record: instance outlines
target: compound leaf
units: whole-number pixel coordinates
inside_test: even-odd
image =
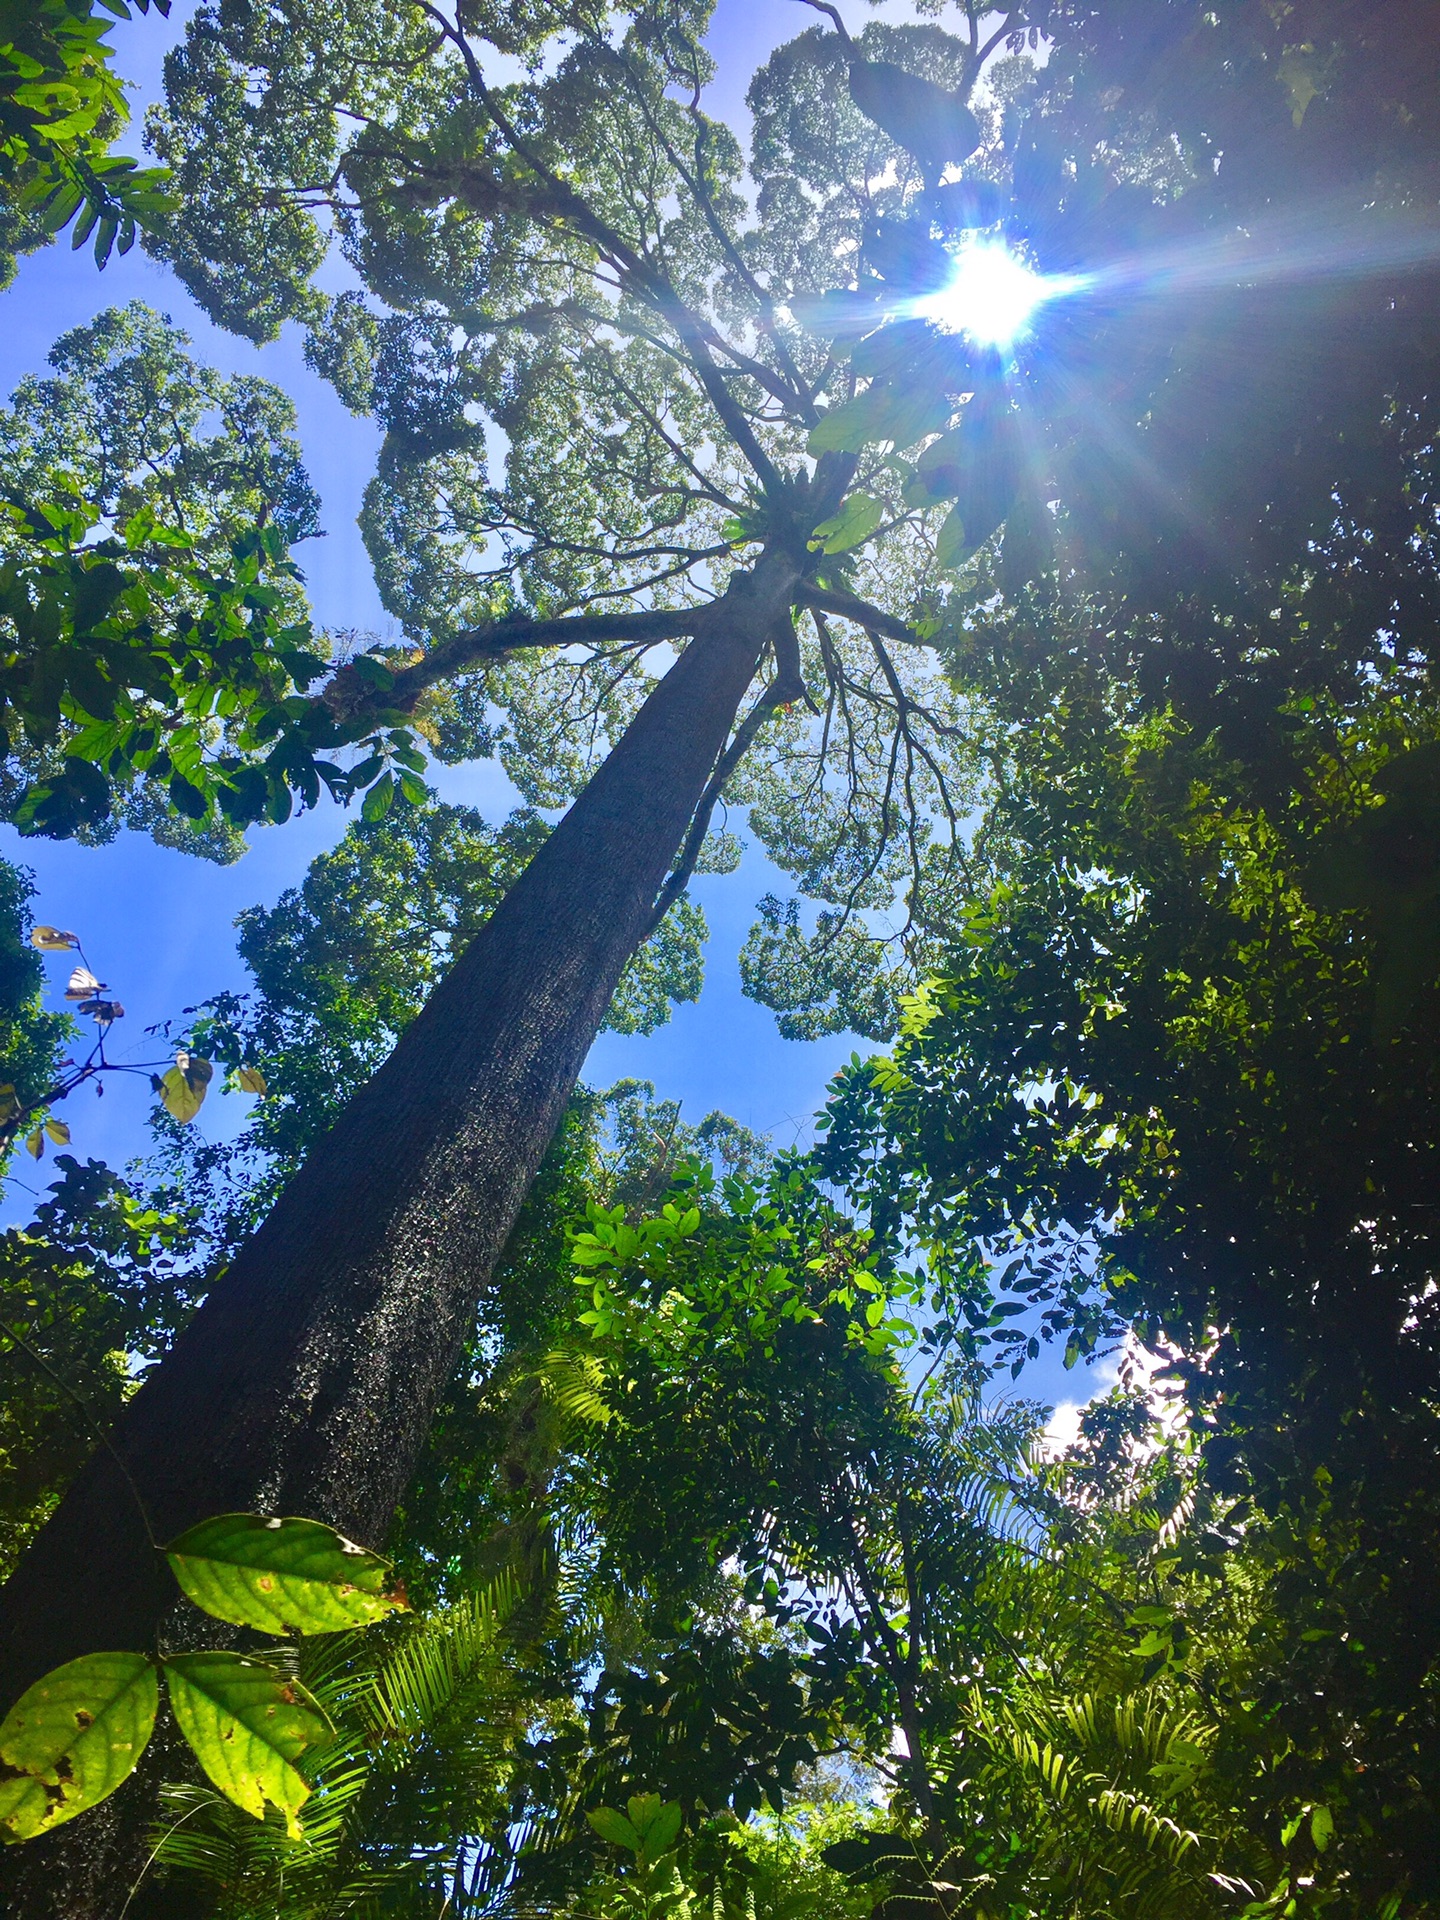
[[[593,1829],[604,1839],[614,1844],[638,1853],[643,1843],[641,1836],[629,1819],[615,1808],[601,1807],[588,1811],[586,1818]]]

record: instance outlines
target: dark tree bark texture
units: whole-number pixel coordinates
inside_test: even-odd
[[[319,1518],[366,1544],[382,1543],[482,1294],[629,957],[646,933],[657,895],[777,621],[788,618],[797,572],[777,553],[731,587],[546,844],[369,1083],[354,1098],[120,1419],[112,1438],[161,1542],[209,1515],[241,1509]],[[182,1603],[114,1458],[97,1451],[0,1595],[0,1686],[4,1706],[54,1665],[101,1648],[148,1650],[203,1623]],[[13,1919],[113,1920],[126,1900],[137,1863],[126,1789],[105,1809],[7,1855]]]

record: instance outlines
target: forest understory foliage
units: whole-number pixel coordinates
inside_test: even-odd
[[[113,156],[125,109],[100,15],[75,4],[0,10],[0,246],[143,241],[218,322],[256,341],[301,325],[311,367],[385,434],[361,523],[399,645],[319,629],[302,572],[320,517],[284,392],[205,369],[170,320],[133,304],[67,333],[0,417],[0,804],[18,831],[106,845],[123,825],[210,860],[332,798],[357,817],[298,887],[238,922],[251,988],[181,1011],[158,1041],[150,1147],[121,1173],[88,1157],[68,1092],[114,1071],[104,1040],[126,1014],[14,862],[0,866],[0,1122],[8,1152],[56,1172],[30,1223],[0,1237],[0,1570],[20,1595],[100,1474],[180,1579],[135,1645],[94,1621],[58,1708],[33,1672],[0,1705],[0,1824],[7,1912],[35,1916],[674,1920],[1427,1920],[1440,1910],[1440,699],[1435,664],[1440,406],[1440,25],[1420,0],[1056,0],[1004,10],[926,4],[904,25],[817,5],[752,80],[748,137],[706,115],[708,9],[696,3],[200,6],[168,57],[147,172]],[[136,1425],[233,1281],[388,1085],[414,1191],[450,1172],[411,1071],[471,956],[498,951],[560,858],[581,877],[529,959],[559,972],[616,902],[594,1019],[524,1004],[558,1124],[490,1271],[466,1253],[445,1283],[456,1326],[392,1451],[416,1455],[392,1518],[348,1562],[327,1509],[309,1534],[203,1513],[159,1536]],[[734,869],[752,843],[797,890],[761,900],[741,978],[793,1039],[849,1030],[871,1043],[832,1082],[809,1149],[787,1151],[636,1080],[566,1092],[595,1026],[645,1034],[701,993],[706,927],[691,878]],[[730,646],[747,674],[707,761],[662,795],[680,823],[649,878],[593,851],[648,811],[634,749],[683,672]],[[295,1347],[274,1403],[296,1431],[320,1430],[353,1384],[329,1349]],[[1040,276],[1008,331],[956,302],[966,260],[998,254]],[[470,1216],[400,1211],[366,1259],[422,1278]],[[497,759],[522,803],[501,822],[436,797],[432,766]],[[1026,1370],[1051,1353],[1108,1381],[1062,1441]],[[224,1145],[191,1124],[222,1088],[256,1102]],[[476,1101],[532,1071],[518,1041],[470,1085]]]

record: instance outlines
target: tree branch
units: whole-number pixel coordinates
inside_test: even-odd
[[[712,613],[709,604],[693,608],[564,616],[546,620],[513,615],[488,627],[460,632],[427,651],[420,660],[395,675],[391,688],[381,691],[354,662],[341,668],[317,698],[339,721],[360,718],[368,709],[407,712],[430,687],[483,662],[500,660],[516,650],[538,647],[554,648],[610,642],[653,644],[697,633]]]
[[[798,590],[797,597],[801,604],[882,634],[889,639],[912,645],[923,644],[911,625],[885,612],[859,597],[840,590],[828,589],[806,582]]]

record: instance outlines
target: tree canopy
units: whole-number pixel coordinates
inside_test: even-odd
[[[1422,6],[1070,0],[864,27],[826,4],[753,78],[751,143],[705,113],[707,9],[679,3],[308,7],[230,0],[191,17],[149,128],[178,204],[145,239],[218,321],[259,341],[298,321],[313,368],[386,433],[362,524],[403,649],[336,648],[312,632],[292,548],[317,529],[284,395],[206,374],[168,323],[133,308],[68,337],[3,418],[13,811],[26,830],[103,835],[118,814],[223,855],[255,819],[366,791],[360,819],[299,887],[240,923],[255,990],[190,1009],[168,1038],[266,1088],[237,1143],[207,1149],[171,1115],[131,1185],[70,1158],[31,1226],[6,1237],[5,1523],[16,1670],[45,1646],[170,1646],[150,1567],[202,1487],[372,1519],[418,1605],[359,1633],[283,1640],[257,1684],[305,1689],[291,1816],[166,1749],[42,1860],[66,1862],[96,1916],[143,1857],[149,1911],[727,1917],[1242,1920],[1437,1910],[1436,1021],[1440,1014],[1440,718],[1434,669],[1438,26]],[[717,1114],[694,1126],[647,1085],[571,1091],[596,1027],[644,1032],[699,986],[694,872],[735,861],[724,805],[797,888],[762,902],[741,970],[791,1035],[850,1029],[894,1046],[838,1075],[810,1150],[780,1154]],[[38,1004],[19,879],[8,900],[15,1100],[43,1091],[63,1035]],[[523,804],[499,825],[426,791],[425,761],[497,757]],[[1066,1439],[1026,1385],[1045,1350],[1117,1370]],[[33,1776],[23,1694],[0,1728],[0,1823]],[[971,305],[966,270],[1030,271],[1021,323]],[[15,1877],[36,1914],[57,1911],[39,1866]]]
[[[112,23],[101,15],[131,19],[126,0],[75,0],[10,0],[0,18],[0,283],[8,284],[15,271],[15,254],[32,251],[74,223],[72,244],[78,248],[93,236],[95,261],[103,267],[117,245],[121,254],[133,247],[139,228],[171,210],[163,169],[144,169],[109,149],[129,117],[123,83],[112,69],[106,36]],[[169,15],[169,0],[154,0],[157,15]],[[141,14],[149,13],[152,0],[136,0]]]

